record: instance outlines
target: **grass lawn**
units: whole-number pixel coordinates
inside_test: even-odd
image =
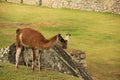
[[[88,68],[89,71],[95,80],[120,80],[120,15],[108,13],[92,12],[75,10],[65,9],[53,9],[44,7],[36,6],[31,6],[23,4],[18,4],[10,3],[0,2],[0,48],[11,45],[15,40],[15,34],[16,36],[15,30],[18,28],[30,27],[35,29],[39,31],[47,38],[49,38],[53,36],[58,33],[61,33],[64,37],[66,33],[70,33],[71,34],[70,41],[68,45],[68,48],[84,50],[86,51]],[[0,66],[4,66],[2,70],[0,67],[0,80],[14,80],[15,76],[9,76],[12,74],[19,77],[22,80],[34,80],[34,78],[42,80],[76,80],[76,78],[66,75],[51,71],[46,71],[41,72],[40,76],[36,73],[38,72],[28,73],[30,72],[25,69],[27,68],[22,67],[23,69],[16,73],[13,73],[14,69],[13,65],[9,64],[2,64],[1,62]],[[42,78],[42,74],[43,75],[47,76],[44,78]],[[22,74],[24,71],[25,75]],[[27,76],[27,77],[24,78],[24,76]],[[35,73],[35,75],[32,74]]]
[[[19,70],[15,70],[15,66],[11,64],[7,63],[8,64],[0,63],[0,80],[78,80],[78,78],[68,75],[62,74],[63,73],[59,73],[55,71],[42,70],[40,73],[38,69],[35,70],[37,71],[33,71],[29,68],[28,70],[28,68],[24,66],[20,66]]]

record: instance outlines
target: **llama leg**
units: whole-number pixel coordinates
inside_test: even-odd
[[[36,57],[34,47],[32,50],[33,54],[32,52],[32,69],[34,72],[34,67],[35,63],[34,65]]]
[[[29,54],[28,56],[29,51],[28,53],[29,49],[27,48],[25,48],[25,56],[24,54],[25,58],[25,62],[28,69],[28,58]]]
[[[39,51],[38,58],[38,64],[39,72],[41,69],[41,57],[43,52],[41,51]]]
[[[21,47],[16,47],[16,68],[18,68],[19,59],[21,51]]]

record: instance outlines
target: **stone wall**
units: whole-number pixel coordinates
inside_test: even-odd
[[[42,0],[0,0],[2,1],[13,2],[17,3],[21,3],[33,5],[40,5]]]
[[[3,0],[5,1],[12,2],[16,2],[20,3],[19,2],[27,4],[38,5],[46,6],[52,8],[68,8],[72,9],[85,10],[89,11],[104,12],[110,12],[118,14],[120,14],[120,0]]]
[[[41,3],[39,1],[41,0],[23,0],[23,3],[28,4],[32,4],[35,5],[33,4],[38,5]]]
[[[21,0],[6,0],[9,2],[21,3]]]
[[[53,8],[67,8],[74,9],[85,10],[89,11],[104,12],[110,12],[120,14],[120,0],[43,0],[42,3],[43,6],[47,6]]]

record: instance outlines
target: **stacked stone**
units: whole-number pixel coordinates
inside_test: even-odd
[[[88,67],[87,66],[86,61],[86,55],[84,51],[79,50],[75,50],[75,51],[70,52],[70,56],[71,55],[73,60],[79,65],[80,65],[84,68]]]
[[[120,0],[114,0],[114,2],[112,10],[113,13],[117,13],[120,14]]]
[[[41,0],[7,0],[9,2],[22,3],[33,5],[39,5],[41,2]],[[4,0],[4,1],[5,1],[5,0]]]
[[[21,3],[21,0],[7,0],[7,2],[10,2]]]
[[[8,58],[9,46],[5,48],[1,48],[0,51],[0,62],[8,62]]]
[[[33,5],[39,5],[40,4],[40,0],[23,0],[23,3]]]
[[[53,8],[67,8],[74,9],[85,10],[89,11],[104,12],[109,12],[116,13],[120,14],[120,0],[43,0],[42,3],[43,6],[47,6]]]
[[[1,0],[3,1],[14,2],[19,3],[23,3],[33,5],[39,5],[46,6],[52,8],[68,8],[72,9],[85,10],[89,11],[104,12],[110,12],[120,14],[120,0]]]

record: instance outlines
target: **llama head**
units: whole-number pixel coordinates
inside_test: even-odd
[[[64,50],[65,49],[67,48],[67,40],[64,40],[62,36],[60,35],[62,34],[58,34],[57,37],[57,45],[61,46]]]
[[[67,35],[66,33],[65,40],[69,41],[69,39],[71,35],[71,34],[68,33]]]

